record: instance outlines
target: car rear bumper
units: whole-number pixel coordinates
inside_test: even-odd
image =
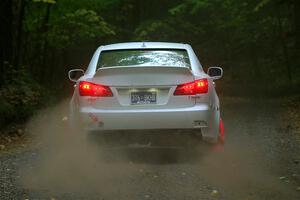
[[[218,124],[215,123],[216,119],[219,119],[219,112],[212,108],[207,104],[196,104],[195,106],[186,108],[158,109],[152,109],[116,110],[97,109],[89,107],[84,107],[80,109],[79,115],[84,129],[91,131],[102,130],[130,130],[153,129],[201,129],[204,134],[215,137],[216,133],[216,125],[218,128]]]

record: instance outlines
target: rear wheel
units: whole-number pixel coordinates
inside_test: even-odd
[[[220,117],[219,128],[219,133],[217,137],[216,138],[212,137],[202,137],[203,141],[207,142],[208,143],[215,144],[220,143],[224,144],[225,140],[225,136],[224,125],[222,120]]]

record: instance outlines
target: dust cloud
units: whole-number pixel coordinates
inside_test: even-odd
[[[192,188],[198,185],[208,184],[212,188],[218,188],[223,194],[221,199],[281,199],[287,196],[289,190],[279,182],[277,177],[273,176],[265,162],[264,157],[261,153],[250,151],[242,141],[236,144],[228,143],[223,151],[215,152],[211,146],[200,142],[195,143],[195,137],[188,137],[194,142],[195,148],[185,149],[160,149],[162,150],[136,148],[133,153],[125,150],[120,150],[112,153],[96,142],[92,142],[84,131],[80,131],[80,127],[70,127],[68,121],[68,100],[56,106],[42,111],[28,123],[28,130],[33,135],[39,154],[32,167],[27,168],[22,170],[22,185],[31,190],[35,190],[67,193],[78,192],[82,194],[96,194],[109,199],[113,196],[117,199],[132,199],[142,193],[146,187],[154,187],[158,197],[165,192],[173,193],[180,198],[187,188],[173,190],[183,179],[177,176],[183,172],[191,175],[184,186]],[[160,182],[150,178],[149,173],[153,177],[159,177],[155,174],[159,174],[164,180]],[[195,195],[199,197],[199,191],[195,188]],[[184,140],[179,137],[180,141]],[[143,173],[148,170],[147,174]]]
[[[32,168],[22,170],[23,177],[22,184],[27,188],[37,190],[43,190],[55,192],[73,192],[110,194],[114,190],[116,185],[126,182],[131,174],[136,171],[129,162],[124,162],[116,164],[109,161],[104,155],[101,149],[87,139],[85,131],[81,131],[80,127],[70,127],[66,116],[68,116],[68,104],[67,101],[55,107],[41,111],[28,125],[29,132],[33,135],[35,142],[38,146],[39,155]],[[120,152],[117,156],[122,160],[122,155]]]
[[[224,152],[220,152],[217,154],[207,154],[198,164],[198,176],[202,177],[224,192],[232,199],[285,199],[290,196],[296,196],[294,188],[289,188],[287,184],[280,181],[278,176],[275,175],[275,172],[270,170],[270,165],[273,163],[269,163],[260,152],[254,152],[248,149],[246,144],[241,143],[239,144],[231,144],[231,146],[225,146]],[[293,199],[292,197],[287,199]]]

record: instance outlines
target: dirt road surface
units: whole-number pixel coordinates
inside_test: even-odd
[[[217,152],[200,142],[193,142],[194,148],[150,148],[146,146],[132,145],[128,148],[122,148],[102,151],[101,148],[87,154],[77,150],[82,148],[79,143],[74,142],[69,146],[68,140],[57,138],[51,133],[57,129],[45,126],[39,131],[47,131],[51,136],[44,140],[35,139],[25,145],[0,152],[0,200],[21,199],[109,199],[128,199],[132,200],[153,199],[169,200],[232,199],[257,200],[263,199],[282,200],[280,199],[295,200],[300,199],[300,114],[299,97],[288,99],[254,99],[222,97],[223,120],[225,125],[226,141],[223,152]],[[187,138],[183,137],[179,141],[183,141]]]

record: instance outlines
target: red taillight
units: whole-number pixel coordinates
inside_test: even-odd
[[[105,97],[109,97],[113,96],[112,92],[108,86],[105,86],[88,82],[83,81],[79,83],[79,92],[80,96],[92,96]]]
[[[174,95],[193,95],[207,93],[208,91],[208,80],[206,79],[198,79],[200,80],[196,80],[193,82],[186,83],[184,84],[178,85],[174,93]]]

